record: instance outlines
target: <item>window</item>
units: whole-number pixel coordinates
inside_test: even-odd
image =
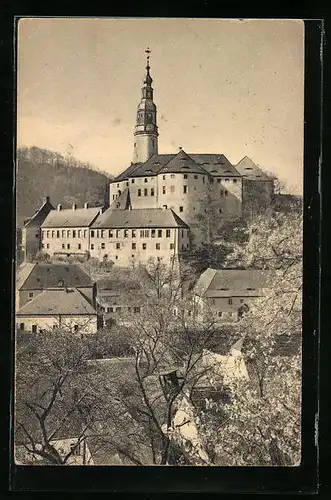
[[[103,238],[105,237],[105,232],[106,231],[102,230],[100,232],[100,237]]]
[[[118,228],[116,231],[116,238],[119,238],[120,236],[120,231]]]
[[[146,187],[144,190],[144,196],[148,196],[148,190]]]
[[[145,243],[142,244],[142,249],[145,250],[146,250],[147,246],[147,244]]]
[[[144,235],[147,239],[149,236],[149,230],[145,230],[144,233]]]
[[[32,333],[37,333],[37,325],[32,325]]]
[[[62,243],[62,249],[65,249],[65,245],[66,244]]]
[[[186,174],[184,174],[184,179],[187,179],[188,177],[188,175]]]
[[[156,234],[156,230],[154,229],[152,229],[151,232],[151,237],[154,238],[155,238]]]
[[[101,244],[101,249],[105,249],[105,244],[103,241]]]
[[[205,183],[205,177],[204,176],[202,177],[203,183]]]
[[[144,230],[140,230],[140,237],[143,238],[144,236]]]
[[[171,232],[170,229],[166,229],[166,237],[170,237]]]
[[[144,178],[144,182],[147,183],[148,181],[148,179],[146,178]]]
[[[171,176],[171,178],[175,178],[175,174],[171,174],[170,178]]]
[[[55,232],[53,229],[52,232],[51,237],[54,238],[55,236]]]
[[[187,243],[186,247],[189,248],[189,243]]]
[[[142,196],[141,195],[141,189],[138,189],[138,197]]]
[[[164,185],[162,188],[162,192],[165,196],[166,192],[166,188]]]
[[[88,234],[87,230],[84,230],[84,238],[88,237],[87,236],[87,232]]]
[[[136,230],[132,230],[132,238],[135,238],[136,236]]]
[[[46,233],[47,237],[48,239],[50,236],[50,232],[48,229]]]
[[[70,244],[67,244],[67,249],[70,249]]]
[[[42,237],[43,240],[45,236],[45,231],[42,231],[41,235]]]
[[[244,299],[242,297],[240,300],[240,303],[243,303],[244,301]]]
[[[154,188],[151,188],[151,196],[154,196]]]
[[[223,315],[223,314],[220,310],[218,313],[219,318],[220,317],[224,316]]]
[[[91,230],[91,236],[93,239],[95,235],[95,231],[93,230]]]
[[[173,193],[175,192],[175,187],[176,186],[172,185],[170,187],[170,192]]]
[[[166,175],[163,175],[163,180],[166,180]]]
[[[132,250],[136,250],[136,243],[132,243]]]
[[[140,313],[140,307],[139,306],[135,306],[133,309],[134,313]]]
[[[41,246],[42,248],[43,249],[44,249],[44,245],[45,246],[43,242]]]
[[[233,301],[232,298],[229,298],[228,300],[228,304],[231,305],[232,305]]]
[[[128,231],[128,229],[124,229],[124,238],[128,238],[129,229]]]
[[[78,250],[81,250],[81,244],[79,242],[78,246]]]
[[[73,230],[73,238],[77,237],[76,236],[76,230]]]
[[[24,323],[20,323],[20,330],[24,330],[25,324]]]
[[[118,260],[118,256],[116,254],[115,259],[116,260]]]
[[[129,186],[129,182],[126,182],[126,186]]]
[[[233,183],[237,183],[237,179],[233,179]]]
[[[156,243],[156,250],[160,250],[160,243]]]
[[[117,187],[119,187],[119,183],[118,182]]]
[[[180,206],[179,209],[180,212],[183,212],[183,206]]]
[[[91,244],[91,250],[94,250],[94,244]]]
[[[225,196],[228,196],[228,191],[226,191],[224,192]]]
[[[113,231],[111,230],[110,229],[108,234],[109,238],[113,238]]]
[[[79,329],[79,327],[76,323],[74,326],[74,330],[76,333]]]
[[[113,307],[109,307],[108,310],[108,312],[114,312],[114,311]]]
[[[50,245],[48,244],[46,246],[48,250],[50,247]]]
[[[116,243],[116,249],[120,249],[121,246],[120,243]]]
[[[184,237],[184,231],[182,228],[181,235],[183,239]]]
[[[194,179],[198,179],[198,176],[196,175],[194,175]]]
[[[172,251],[175,247],[173,243],[170,244],[170,248]]]
[[[186,194],[187,192],[187,185],[184,185],[183,188],[183,193]]]
[[[33,298],[33,292],[29,292],[29,298]]]
[[[217,179],[217,183],[221,183],[221,179]]]
[[[222,213],[222,209],[220,207],[219,212],[220,213]]]
[[[160,230],[158,230],[158,237],[161,238],[162,236],[162,229]]]

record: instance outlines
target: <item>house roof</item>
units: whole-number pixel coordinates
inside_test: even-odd
[[[236,170],[240,173],[239,174],[245,178],[252,180],[259,180],[263,181],[270,180],[268,176],[264,173],[262,169],[257,166],[249,157],[246,156],[240,160],[236,166]]]
[[[19,290],[23,285],[26,281],[36,264],[32,263],[23,263],[23,264],[16,268],[16,290]]]
[[[74,288],[59,288],[45,290],[19,309],[16,316],[37,315],[45,315],[49,316],[58,315],[96,315],[96,311],[80,291]]]
[[[29,272],[20,281],[20,283],[17,289],[25,290],[40,289],[46,289],[55,287],[59,287],[59,282],[62,281],[64,287],[78,287],[76,288],[92,287],[93,283],[90,277],[81,267],[76,264],[68,264],[58,263],[54,264],[46,263],[37,263],[31,265]]]
[[[129,209],[130,206],[131,208],[131,202],[130,191],[128,187],[126,187],[122,194],[116,199],[113,201],[109,208],[112,209]]]
[[[195,294],[206,297],[228,297],[229,295],[252,296],[256,296],[261,294],[261,290],[265,285],[270,276],[270,272],[261,270],[247,269],[242,270],[238,269],[226,269],[218,270],[209,268],[203,273],[202,273],[195,286],[194,289]]]
[[[240,177],[240,173],[236,169],[229,161],[224,154],[190,154],[190,157],[198,164],[206,170],[209,174],[213,176],[236,177]]]
[[[27,219],[25,225],[24,223],[24,227],[32,227],[34,226],[39,227],[44,220],[47,216],[50,211],[54,210],[53,206],[50,202],[48,197],[46,197],[43,201],[42,205],[35,212],[32,216]]]
[[[151,208],[149,209],[139,209],[129,210],[117,209],[113,210],[109,209],[96,220],[92,226],[94,228],[144,228],[148,227],[155,228],[166,228],[179,227],[188,228],[187,224],[177,215],[170,209],[157,209]]]
[[[73,227],[89,227],[99,214],[102,207],[93,207],[91,208],[82,208],[70,209],[52,210],[48,215],[43,223],[41,227],[44,228],[50,228]]]
[[[182,149],[176,154],[160,154],[154,155],[145,162],[131,165],[112,181],[114,183],[133,177],[146,177],[168,172],[171,173],[192,173],[209,174],[213,176],[231,176],[240,177],[240,173],[236,169],[223,154],[188,154]]]

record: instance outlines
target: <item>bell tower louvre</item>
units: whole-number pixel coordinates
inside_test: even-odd
[[[134,142],[133,163],[144,163],[152,156],[158,153],[158,140],[157,113],[156,106],[153,101],[153,91],[152,84],[153,80],[150,74],[150,55],[151,51],[148,47],[145,52],[147,55],[146,74],[143,83],[141,100],[137,108],[136,124],[134,134]]]

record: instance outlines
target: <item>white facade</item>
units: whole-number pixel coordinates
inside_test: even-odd
[[[55,254],[68,256],[73,255],[80,255],[84,256],[89,251],[90,241],[90,237],[89,226],[83,227],[71,227],[43,228],[41,232],[42,244],[42,250],[52,256]]]

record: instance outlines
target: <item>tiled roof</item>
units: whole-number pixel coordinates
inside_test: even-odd
[[[24,227],[29,227],[34,226],[39,227],[44,220],[47,216],[50,211],[54,210],[54,209],[53,205],[49,202],[49,198],[45,199],[43,203],[40,208],[38,208],[31,218],[30,216],[24,225]]]
[[[166,228],[179,227],[188,228],[187,224],[183,221],[170,209],[156,209],[144,209],[124,210],[120,209],[112,210],[109,209],[96,220],[92,227],[95,228],[145,228],[149,227],[158,228]]]
[[[193,160],[192,157],[186,154],[184,150],[180,150],[178,154],[171,159],[158,173],[164,173],[168,172],[175,173],[198,173],[206,175],[206,171]]]
[[[240,175],[236,169],[223,154],[190,154],[190,157],[197,163],[206,170],[207,170],[210,175],[215,176],[219,176],[240,177]]]
[[[83,295],[75,288],[61,288],[56,289],[49,289],[44,291],[22,307],[17,313],[18,316],[35,315],[85,315],[96,315],[96,311]]]
[[[180,150],[177,154],[162,154],[154,155],[144,163],[132,164],[111,182],[115,183],[133,177],[144,177],[153,176],[163,172],[180,173],[194,173],[209,174],[213,176],[235,176],[239,178],[240,174],[236,169],[223,154],[187,154],[184,150]]]
[[[29,276],[35,265],[34,263],[24,263],[16,269],[16,290],[19,290],[23,285],[26,281]]]
[[[113,201],[109,208],[112,209],[127,209],[132,206],[131,205],[130,191],[128,187],[126,187],[123,192],[117,199]]]
[[[54,264],[48,263],[36,263],[38,264],[33,264],[29,274],[20,284],[20,290],[44,289],[58,287],[61,280],[63,282],[63,286],[70,287],[92,287],[92,281],[89,275],[79,266],[75,264],[66,264],[58,263]]]
[[[249,158],[246,156],[236,165],[236,169],[239,173],[239,174],[245,178],[248,178],[252,180],[269,180],[268,176]]]
[[[262,289],[266,284],[268,280],[272,276],[270,272],[260,270],[248,269],[243,270],[237,269],[227,269],[217,270],[208,268],[200,277],[194,288],[195,293],[201,296],[210,297],[226,297],[230,295],[251,296],[256,296],[260,294]]]
[[[70,209],[52,210],[48,215],[43,223],[41,227],[44,228],[50,228],[73,227],[89,227],[96,218],[100,212],[102,207],[94,207],[90,208],[82,208]]]

